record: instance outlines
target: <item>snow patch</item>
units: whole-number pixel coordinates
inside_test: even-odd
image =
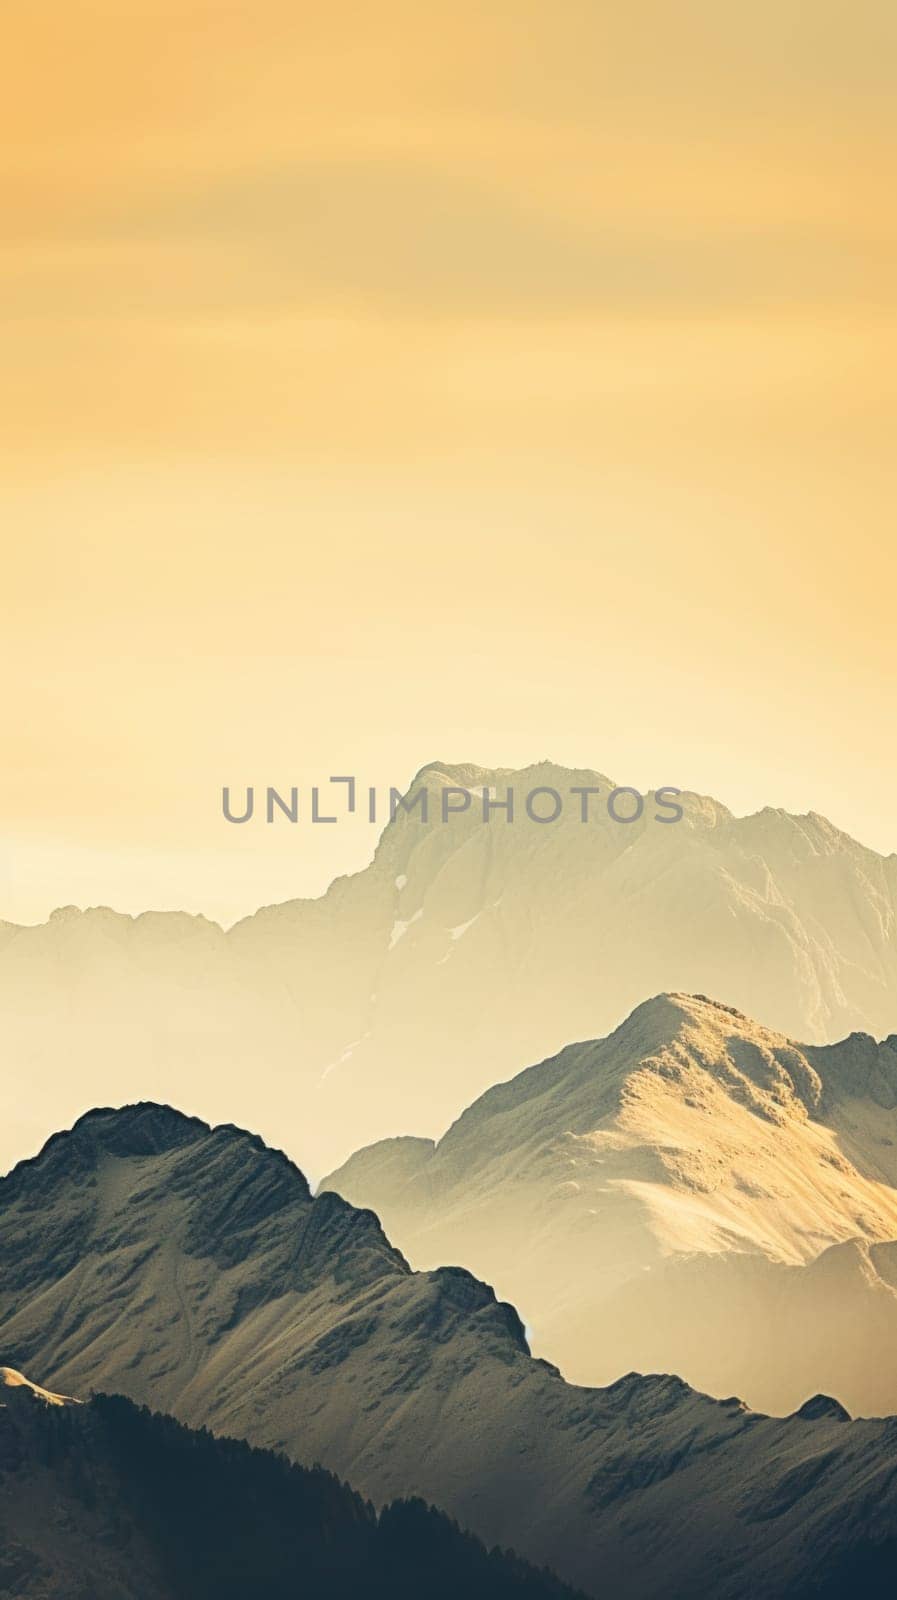
[[[391,931],[388,949],[392,950],[404,936],[408,929],[423,916],[423,910],[421,907],[409,920],[395,920]]]

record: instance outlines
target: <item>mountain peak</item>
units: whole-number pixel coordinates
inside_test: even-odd
[[[793,1415],[797,1418],[809,1421],[840,1421],[847,1422],[851,1420],[850,1414],[842,1404],[834,1398],[820,1393],[809,1398]]]
[[[24,1174],[41,1165],[54,1164],[63,1151],[67,1160],[76,1151],[80,1152],[82,1166],[104,1152],[115,1155],[150,1155],[177,1148],[210,1133],[210,1127],[199,1118],[191,1117],[166,1104],[144,1101],[119,1107],[95,1107],[82,1114],[70,1128],[52,1135],[37,1154],[18,1163],[5,1178],[0,1178],[0,1187],[15,1187]]]
[[[212,1126],[196,1116],[191,1116],[164,1102],[138,1101],[118,1107],[97,1107],[85,1112],[73,1125],[71,1132],[73,1136],[90,1136],[112,1153],[133,1155],[156,1154],[175,1148],[209,1134]]]
[[[895,1029],[897,858],[883,859],[814,816],[792,817],[777,809],[737,818],[718,802],[683,788],[673,809],[637,784],[644,805],[608,807],[611,778],[549,761],[516,768],[435,761],[421,768],[401,805],[380,786],[375,792],[380,839],[369,866],[335,881],[324,894],[256,911],[227,930],[182,912],[123,915],[104,908],[60,908],[48,924],[24,929],[0,924],[0,1006],[7,1021],[6,1060],[28,1080],[28,1098],[10,1107],[0,1129],[0,1170],[57,1124],[60,1061],[87,1104],[109,1104],[157,1081],[164,1048],[165,1097],[205,1106],[211,1082],[231,1097],[226,1114],[250,1121],[248,1079],[257,1077],[273,1126],[292,1130],[290,1149],[318,1173],[332,1169],[355,1149],[403,1129],[437,1137],[482,1090],[573,1040],[603,1037],[647,995],[713,993],[792,1038],[826,1043],[862,1026],[878,1036]],[[552,803],[527,809],[528,794],[553,788],[564,801],[554,821]],[[443,811],[439,793],[445,786],[469,789],[472,801]],[[412,794],[425,784],[430,792],[427,821]],[[677,773],[655,772],[653,794]],[[253,826],[267,826],[258,796]],[[493,791],[485,822],[482,790]],[[625,788],[633,773],[612,775]]]
[[[35,1196],[51,1197],[59,1180],[79,1185],[81,1210],[92,1215],[98,1202],[97,1177],[114,1163],[141,1163],[156,1158],[169,1162],[172,1173],[189,1161],[196,1191],[207,1196],[202,1214],[196,1221],[196,1238],[205,1237],[213,1249],[227,1249],[227,1230],[258,1227],[297,1206],[302,1211],[311,1206],[311,1190],[303,1173],[282,1151],[269,1147],[259,1135],[249,1133],[231,1124],[212,1125],[165,1104],[143,1101],[117,1108],[101,1107],[86,1112],[67,1130],[52,1136],[37,1155],[21,1162],[0,1180],[0,1200],[11,1206],[24,1197],[27,1206]],[[135,1165],[132,1183],[137,1183],[140,1167]],[[225,1235],[215,1242],[216,1227]],[[69,1253],[77,1247],[73,1238],[68,1245]]]
[[[720,1570],[718,1528],[744,1530],[734,1597],[795,1588],[808,1527],[832,1510],[833,1524],[862,1534],[864,1508],[845,1494],[862,1454],[867,1479],[880,1472],[888,1515],[893,1424],[843,1421],[836,1401],[814,1397],[796,1418],[763,1419],[733,1400],[714,1402],[660,1365],[631,1359],[651,1376],[630,1373],[606,1390],[567,1383],[557,1369],[531,1357],[518,1317],[476,1273],[455,1267],[412,1273],[385,1241],[376,1218],[332,1194],[298,1205],[296,1180],[251,1136],[145,1105],[82,1119],[87,1141],[139,1128],[142,1140],[186,1138],[169,1151],[98,1162],[85,1179],[72,1136],[47,1183],[30,1167],[32,1183],[0,1209],[0,1322],[12,1369],[2,1380],[8,1394],[6,1460],[18,1450],[15,1434],[38,1429],[67,1439],[126,1405],[119,1399],[96,1399],[72,1416],[50,1412],[21,1373],[41,1370],[57,1390],[122,1395],[205,1429],[329,1468],[375,1504],[417,1494],[438,1504],[492,1546],[511,1546],[601,1593],[608,1581],[626,1596],[699,1592],[696,1570]],[[523,1252],[531,1260],[551,1214],[570,1190],[605,1210],[627,1200],[611,1166],[627,1128],[606,1126],[577,1143],[561,1133],[559,1177],[542,1207],[522,1215]],[[582,1208],[547,1241],[556,1258],[559,1238],[573,1238],[581,1265],[598,1259],[598,1234]],[[764,1129],[752,1129],[744,1172],[753,1178]],[[690,1125],[673,1082],[680,1154]],[[698,1150],[711,1122],[698,1104],[693,1129]],[[205,1481],[192,1443],[184,1483]],[[706,1188],[688,1222],[708,1212],[715,1190]],[[779,1517],[769,1568],[769,1508]],[[640,1176],[639,1209],[653,1180],[649,1167]],[[23,1508],[36,1503],[32,1483],[21,1480]],[[646,1150],[642,1129],[630,1128],[637,1153]],[[517,1190],[502,1221],[521,1214]],[[541,1333],[531,1296],[519,1298]],[[250,1454],[231,1448],[227,1460],[249,1462]],[[242,1499],[227,1503],[237,1527]],[[258,1504],[271,1503],[269,1473]],[[832,1458],[818,1471],[820,1442]],[[584,1159],[596,1156],[592,1188]],[[589,1317],[590,1338],[605,1319]],[[636,1570],[635,1587],[617,1580]],[[221,1521],[219,1500],[204,1498]],[[631,1207],[621,1219],[632,1236]]]
[[[575,1043],[479,1096],[436,1143],[410,1139],[363,1148],[324,1181],[358,1205],[372,1204],[415,1267],[459,1260],[524,1308],[535,1348],[578,1382],[604,1383],[626,1364],[675,1371],[714,1393],[742,1392],[754,1409],[790,1411],[812,1388],[833,1383],[853,1410],[866,1409],[878,1376],[847,1357],[836,1368],[821,1348],[819,1308],[826,1296],[846,1319],[859,1306],[869,1309],[871,1330],[897,1319],[897,1269],[872,1246],[897,1234],[897,1197],[892,1181],[897,1130],[867,1104],[894,1105],[897,1059],[891,1046],[857,1034],[831,1048],[811,1050],[703,993],[672,991],[651,996],[606,1037]],[[737,1331],[762,1305],[769,1320],[800,1322],[801,1337],[785,1332],[762,1361]],[[791,1360],[795,1341],[806,1350],[799,1388]]]
[[[465,1110],[435,1147],[438,1154],[457,1147],[465,1138],[497,1117],[505,1128],[510,1114],[526,1115],[526,1140],[589,1133],[605,1115],[620,1109],[635,1084],[646,1086],[649,1073],[653,1080],[680,1081],[683,1096],[695,1091],[694,1072],[716,1080],[723,1090],[764,1118],[775,1121],[788,1114],[804,1117],[822,1096],[820,1079],[803,1052],[786,1037],[755,1022],[736,1008],[697,993],[662,992],[641,1003],[606,1037],[579,1041],[486,1091]]]

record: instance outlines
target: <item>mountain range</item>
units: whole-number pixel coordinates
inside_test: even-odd
[[[87,1405],[52,1394],[7,1368],[0,1369],[0,1594],[12,1600],[298,1600],[353,1600],[362,1593],[376,1600],[416,1600],[423,1591],[439,1600],[454,1600],[462,1592],[473,1600],[576,1600],[571,1590],[503,1552],[491,1552],[420,1500],[389,1505],[380,1512],[322,1469],[304,1469],[236,1441],[214,1439],[116,1397],[97,1396]]]
[[[570,1386],[553,1366],[531,1355],[518,1313],[463,1268],[415,1273],[386,1237],[376,1216],[327,1191],[314,1199],[300,1171],[256,1137],[229,1126],[214,1128],[160,1105],[91,1112],[0,1181],[0,1348],[10,1368],[41,1373],[51,1394],[119,1392],[137,1403],[335,1473],[376,1505],[421,1496],[491,1545],[510,1547],[594,1595],[680,1600],[711,1588],[718,1598],[849,1593],[860,1572],[868,1594],[882,1593],[897,1528],[897,1420],[851,1421],[837,1400],[812,1395],[790,1418],[764,1417],[733,1397],[711,1400],[674,1377],[626,1375],[604,1389]]]
[[[897,1034],[879,1043],[861,1033],[829,1046],[803,1046],[706,997],[676,994],[645,1002],[607,1038],[575,1044],[486,1092],[438,1139],[392,1138],[362,1150],[321,1185],[377,1212],[390,1236],[419,1268],[459,1261],[519,1307],[534,1347],[577,1383],[606,1383],[630,1366],[674,1371],[716,1396],[737,1392],[759,1409],[789,1412],[814,1388],[836,1394],[856,1413],[897,1411],[897,1175]]]
[[[0,924],[0,1024],[6,1069],[29,1087],[9,1109],[0,1134],[0,1167],[12,1163],[85,1106],[153,1097],[257,1128],[318,1177],[373,1140],[399,1133],[436,1137],[485,1089],[576,1039],[595,1038],[617,1025],[646,995],[672,990],[708,992],[790,1037],[826,1044],[860,1027],[885,1036],[897,1026],[897,860],[864,848],[817,814],[796,817],[772,808],[738,819],[716,800],[684,792],[680,822],[658,822],[653,800],[631,824],[613,820],[604,801],[614,785],[602,774],[541,763],[518,771],[434,763],[422,769],[407,790],[410,799],[425,786],[433,797],[450,786],[518,796],[514,820],[497,813],[484,824],[480,799],[443,823],[434,797],[428,821],[401,808],[384,830],[368,868],[335,881],[324,896],[264,908],[226,931],[204,918],[173,912],[126,916],[104,908],[62,908],[40,927]],[[535,787],[554,788],[567,799],[559,820],[544,825],[529,818],[523,800]],[[571,788],[598,790],[585,823]]]

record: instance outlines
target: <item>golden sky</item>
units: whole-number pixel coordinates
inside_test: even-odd
[[[2,628],[0,915],[34,921],[62,902],[184,906],[229,919],[261,902],[313,891],[369,854],[371,830],[231,829],[219,819],[220,785],[308,783],[337,770],[399,784],[430,758],[514,765],[544,757],[602,768],[624,783],[702,788],[741,811],[767,803],[820,811],[880,850],[897,849],[893,799],[894,577],[896,10],[890,0],[756,0],[749,7],[699,0],[619,6],[592,0],[307,5],[304,0],[6,0],[1,78],[0,209]]]

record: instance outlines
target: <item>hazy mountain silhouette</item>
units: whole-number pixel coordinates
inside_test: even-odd
[[[125,917],[108,910],[62,909],[36,929],[0,924],[0,1010],[8,1069],[29,1084],[0,1133],[0,1165],[18,1159],[87,1103],[113,1103],[151,1096],[257,1126],[319,1176],[375,1138],[406,1132],[436,1136],[484,1089],[575,1039],[604,1034],[649,994],[668,990],[709,992],[791,1036],[825,1043],[860,1027],[884,1035],[897,1028],[897,857],[881,858],[814,814],[799,818],[771,808],[738,820],[716,801],[686,794],[681,822],[658,822],[652,799],[633,824],[612,821],[606,803],[612,784],[599,774],[542,764],[520,771],[431,765],[409,787],[432,793],[429,822],[401,811],[384,832],[369,868],[335,882],[322,898],[265,908],[225,933],[211,921],[178,913]],[[481,800],[442,825],[437,797],[448,786],[517,794],[515,820],[481,821]],[[556,788],[566,802],[559,822],[530,821],[523,799],[534,787]],[[572,787],[598,788],[585,824]]]
[[[0,1345],[10,1366],[42,1373],[51,1391],[87,1395],[91,1389],[124,1392],[132,1400],[335,1472],[378,1505],[415,1496],[438,1506],[491,1545],[512,1547],[590,1592],[633,1597],[789,1595],[894,1536],[897,1526],[896,1421],[850,1422],[837,1402],[817,1396],[789,1419],[762,1417],[736,1400],[710,1401],[677,1378],[628,1375],[605,1389],[571,1388],[552,1367],[530,1356],[518,1315],[463,1269],[413,1274],[372,1215],[329,1193],[313,1200],[303,1176],[281,1155],[234,1127],[211,1128],[162,1106],[93,1112],[0,1182]]]
[[[119,1397],[97,1396],[86,1407],[63,1403],[0,1369],[0,1593],[21,1600],[297,1600],[310,1596],[317,1600],[417,1600],[424,1593],[438,1600],[573,1600],[573,1591],[508,1554],[493,1552],[419,1500],[394,1503],[379,1512],[328,1472],[300,1467],[239,1442],[194,1432]]]
[[[609,1038],[575,1045],[488,1091],[439,1140],[390,1139],[361,1151],[321,1186],[376,1209],[389,1233],[417,1267],[456,1260],[487,1279],[522,1310],[534,1346],[577,1382],[607,1382],[627,1366],[673,1371],[718,1396],[737,1391],[759,1408],[790,1411],[814,1388],[836,1393],[856,1412],[897,1411],[897,1376],[890,1356],[897,1332],[897,1035],[880,1044],[860,1034],[826,1048],[802,1046],[703,996],[666,995],[641,1005]]]

